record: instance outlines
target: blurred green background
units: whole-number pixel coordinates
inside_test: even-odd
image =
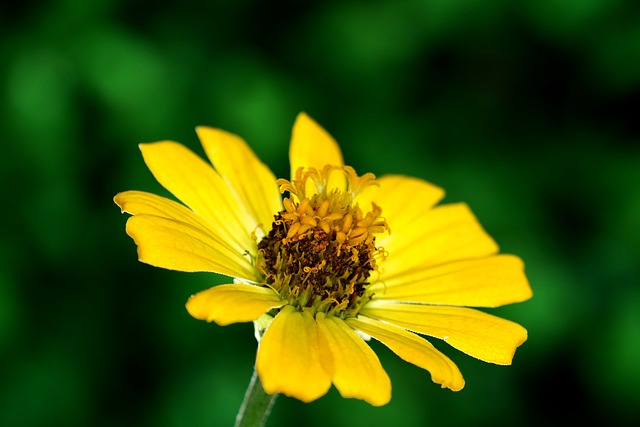
[[[459,394],[438,388],[428,374],[373,343],[393,382],[393,400],[378,409],[359,401],[341,399],[336,391],[309,405],[281,396],[267,426],[363,426],[564,425],[588,422],[634,426],[640,419],[640,132],[640,2],[629,0],[451,0],[282,2],[185,0],[178,2],[64,0],[0,5],[0,115],[3,233],[0,249],[0,426],[231,426],[251,374],[256,345],[250,323],[220,327],[191,319],[183,306],[189,295],[223,280],[209,274],[188,274],[152,268],[136,261],[135,245],[124,232],[125,218],[111,200],[118,191],[136,189],[165,194],[146,168],[136,144],[172,138],[203,154],[193,128],[198,125],[216,126],[242,135],[279,176],[288,176],[288,141],[295,114],[304,109],[340,141],[346,161],[361,172],[405,173],[426,179],[447,189],[446,202],[466,201],[504,251],[523,257],[535,295],[531,301],[490,311],[523,324],[530,334],[509,368],[486,364],[434,342],[459,365],[468,384]]]

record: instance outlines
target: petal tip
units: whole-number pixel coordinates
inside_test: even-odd
[[[201,139],[206,136],[207,132],[208,133],[214,132],[219,129],[216,129],[209,126],[199,125],[195,127],[195,129],[196,133],[199,138],[200,139]]]
[[[124,203],[122,199],[122,193],[117,193],[113,198],[113,202],[121,209],[121,213],[124,213],[123,205]]]
[[[295,123],[296,122],[298,122],[300,120],[310,120],[312,121],[311,117],[303,110],[304,111],[300,111],[296,117]]]

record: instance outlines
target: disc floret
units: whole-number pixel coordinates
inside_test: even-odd
[[[341,167],[328,165],[321,170],[313,168],[297,170],[293,180],[278,179],[281,193],[288,192],[290,196],[283,199],[284,210],[275,215],[271,231],[259,244],[257,266],[264,275],[266,285],[274,289],[293,306],[345,317],[355,316],[362,305],[371,298],[366,289],[371,275],[376,269],[376,259],[382,252],[375,247],[375,235],[389,230],[380,207],[372,203],[371,210],[365,213],[354,200],[359,193],[370,185],[376,185],[375,176],[369,173],[359,177],[352,167],[345,166]],[[345,185],[333,185],[336,181]]]

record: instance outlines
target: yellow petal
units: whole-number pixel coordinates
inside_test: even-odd
[[[287,305],[276,315],[260,341],[257,357],[256,368],[264,389],[269,394],[281,393],[305,402],[310,402],[324,395],[331,386],[331,378],[322,366],[319,357],[318,339],[315,320],[308,311],[301,312]]]
[[[249,322],[257,319],[272,308],[280,307],[287,304],[286,300],[281,299],[277,293],[270,288],[244,284],[228,284],[216,286],[191,296],[185,306],[192,317],[209,322],[213,321],[222,326],[239,322]]]
[[[294,179],[296,171],[301,167],[306,168],[312,167],[320,170],[327,165],[344,166],[342,154],[338,144],[331,135],[316,122],[305,113],[301,112],[297,117],[293,127],[289,153],[291,172],[291,179]],[[346,188],[346,181],[345,176],[341,173],[337,172],[331,174],[327,187],[331,189],[336,188],[342,190]],[[317,193],[315,185],[309,180],[306,187],[308,196]]]
[[[140,148],[147,165],[157,180],[161,184],[196,213],[209,221],[214,229],[239,251],[253,249],[256,245],[251,235],[257,224],[238,197],[218,174],[213,167],[183,145],[174,142],[166,141],[148,144],[140,144]]]
[[[162,268],[188,272],[205,271],[218,273],[251,281],[258,281],[258,274],[247,255],[229,249],[228,245],[217,236],[209,233],[205,230],[188,223],[150,215],[134,215],[127,222],[126,231],[134,240],[138,247],[138,256],[140,261]]]
[[[266,235],[271,228],[274,214],[282,210],[282,198],[277,185],[275,176],[267,166],[261,162],[244,140],[238,136],[222,130],[208,127],[198,127],[196,130],[207,155],[217,170],[232,186],[257,223],[261,225],[264,234]]]
[[[411,228],[415,218],[423,215],[444,197],[445,193],[443,189],[421,179],[399,175],[385,175],[377,179],[378,185],[371,185],[358,195],[356,201],[362,209],[369,210],[373,201],[382,208],[382,215],[390,225],[391,231],[394,234],[397,230],[406,230]]]
[[[338,145],[332,136],[316,122],[305,113],[301,112],[297,117],[293,127],[290,149],[291,177],[295,177],[296,170],[300,167],[321,169],[326,165],[332,165],[341,166],[344,164],[342,154]]]
[[[484,257],[494,254],[498,251],[498,247],[494,241],[484,230],[465,203],[443,205],[423,213],[408,223],[403,222],[396,224],[390,221],[391,234],[383,237],[377,243],[388,252],[388,256],[380,261],[381,280],[387,280],[399,274],[405,274],[413,270],[421,270],[429,267],[454,261]]]
[[[183,205],[167,198],[150,193],[138,191],[126,191],[117,194],[114,198],[115,203],[120,207],[122,211],[134,215],[150,215],[175,220],[189,224],[197,228],[208,231],[212,234],[216,234],[216,231],[210,228],[210,224]]]
[[[394,303],[383,301],[371,301],[361,310],[361,314],[376,319],[419,333],[442,339],[455,348],[469,355],[484,361],[504,365],[511,364],[516,348],[527,340],[527,331],[521,326],[513,322],[473,309],[457,307],[421,305]]]
[[[518,257],[510,255],[497,255],[478,259],[453,262],[394,277],[371,285],[369,289],[375,293],[376,299],[380,299],[440,305],[450,305],[484,307],[496,307],[507,304],[524,301],[533,295],[524,271],[524,265]]]
[[[334,363],[324,366],[332,371],[332,381],[343,397],[362,399],[375,406],[380,406],[388,403],[391,397],[391,385],[389,377],[382,367],[375,353],[344,321],[333,316],[326,316],[321,312],[316,315],[321,342],[329,351]]]
[[[170,199],[149,193],[138,191],[128,191],[117,194],[113,200],[120,206],[122,211],[135,215],[144,215],[163,218],[173,221],[163,222],[161,227],[173,227],[174,231],[168,238],[167,242],[161,243],[165,245],[176,239],[175,234],[186,228],[188,233],[192,233],[194,228],[201,231],[200,240],[206,241],[208,245],[214,248],[215,252],[209,255],[215,259],[220,257],[219,252],[223,253],[226,258],[231,260],[229,266],[233,266],[240,271],[248,271],[247,268],[253,271],[247,256],[240,253],[234,248],[229,245],[227,241],[217,236],[220,230],[213,230],[208,222],[184,206]],[[141,226],[135,224],[147,224],[141,227],[153,227],[148,221],[153,222],[152,218],[141,222],[133,221],[127,225],[129,234],[138,242],[157,242],[157,239],[143,235],[145,231],[137,229]],[[184,270],[190,263],[183,265],[177,270]],[[148,255],[148,251],[152,248],[144,248],[143,252]],[[251,279],[256,277],[255,272],[251,275]],[[250,279],[246,277],[234,275],[234,277],[240,277]],[[161,267],[170,268],[163,265],[157,265]],[[198,243],[196,247],[202,246]],[[154,264],[148,260],[146,262]],[[176,269],[174,265],[171,269]]]
[[[346,319],[346,323],[353,328],[371,336],[390,348],[393,352],[404,360],[430,372],[432,381],[455,391],[461,390],[464,386],[464,380],[457,366],[447,357],[435,348],[432,344],[420,337],[403,329],[368,318],[364,316]]]

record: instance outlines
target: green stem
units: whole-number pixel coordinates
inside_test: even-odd
[[[254,368],[250,383],[246,391],[242,405],[237,415],[234,427],[263,427],[270,413],[272,407],[278,394],[268,395],[264,390]]]

